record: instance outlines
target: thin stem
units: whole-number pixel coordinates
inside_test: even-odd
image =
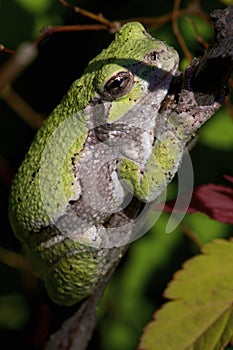
[[[231,96],[226,96],[225,101],[225,105],[229,115],[230,115],[230,116],[233,122],[233,108],[232,103],[230,97]]]
[[[200,239],[183,223],[181,223],[180,226],[184,234],[192,241],[199,251],[201,251],[202,247],[202,243]]]
[[[8,85],[17,78],[22,71],[34,60],[37,54],[37,50],[36,49],[32,44],[28,43],[22,43],[19,47],[15,53],[5,64],[1,69],[0,74],[0,92]]]
[[[23,272],[28,271],[29,268],[26,260],[23,256],[19,254],[9,250],[0,246],[0,259],[1,263],[16,269],[22,270]]]
[[[15,112],[33,128],[38,129],[42,126],[44,119],[41,114],[37,113],[34,109],[30,107],[30,105],[26,103],[24,99],[20,96],[12,89],[10,85],[8,85],[1,93],[1,97]]]
[[[63,6],[68,8],[74,11],[75,12],[80,14],[86,17],[90,18],[98,22],[107,26],[107,28],[111,29],[112,32],[112,29],[114,33],[116,31],[119,29],[119,25],[117,25],[117,22],[114,22],[107,19],[101,14],[94,14],[94,13],[77,6],[72,5],[67,2],[68,1],[63,0],[59,0],[59,1]]]
[[[193,19],[189,18],[187,20],[191,23],[194,29],[196,36],[196,40],[201,44],[204,49],[207,49],[208,48],[208,44],[201,35],[198,29],[197,24]]]
[[[83,25],[68,25],[62,26],[64,25],[59,26],[47,27],[44,29],[43,29],[42,33],[33,43],[33,44],[35,47],[39,45],[38,44],[52,35],[56,33],[70,32],[79,31],[91,31],[104,30],[108,29],[106,25],[102,24],[91,24],[85,25],[81,24]]]
[[[5,47],[3,44],[0,44],[0,52],[4,52],[8,54],[14,54],[15,52],[15,51]]]
[[[182,49],[189,63],[190,62],[192,61],[192,56],[189,50],[183,37],[180,32],[178,24],[178,19],[180,15],[179,16],[180,9],[179,11],[180,4],[180,0],[175,0],[172,14],[172,22],[173,30]]]

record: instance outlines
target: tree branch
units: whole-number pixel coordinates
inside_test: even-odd
[[[233,5],[223,10],[216,10],[212,12],[211,16],[214,26],[215,32],[215,36],[214,40],[210,46],[205,52],[199,63],[197,70],[192,81],[192,87],[194,91],[197,103],[200,105],[211,105],[217,97],[223,90],[233,70]]]

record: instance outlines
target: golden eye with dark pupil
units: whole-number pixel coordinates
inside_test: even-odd
[[[121,71],[123,72],[118,72],[118,73],[111,77],[105,85],[103,91],[103,95],[104,95],[110,99],[115,99],[123,96],[127,94],[131,89],[133,85],[134,79],[132,73],[128,71]]]

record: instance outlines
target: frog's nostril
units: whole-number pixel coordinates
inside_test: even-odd
[[[154,50],[150,52],[144,57],[144,62],[149,64],[153,64],[158,60],[159,56],[159,52],[155,50]]]

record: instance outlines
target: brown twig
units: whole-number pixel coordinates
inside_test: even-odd
[[[0,74],[0,97],[7,102],[10,107],[26,121],[30,125],[34,128],[38,128],[42,125],[43,121],[42,116],[33,110],[11,87],[11,84],[22,72],[33,60],[36,56],[37,52],[36,48],[31,44],[25,43],[20,45],[20,46],[16,52],[6,63],[1,69]]]
[[[207,49],[208,48],[208,44],[204,39],[199,32],[197,25],[197,23],[191,18],[187,18],[187,19],[192,25],[194,29],[196,35],[196,39],[204,49]]]
[[[8,54],[10,54],[10,55],[15,53],[15,51],[5,47],[3,44],[0,44],[0,52],[4,52]]]
[[[3,90],[2,91],[0,96],[17,114],[33,128],[38,129],[42,126],[44,119],[41,114],[37,113],[36,111],[31,108],[29,104],[25,102],[25,100],[14,91],[10,85],[6,85],[8,86]]]
[[[34,45],[28,43],[24,43],[19,46],[19,47],[15,53],[7,62],[1,69],[0,74],[0,92],[9,84],[16,79],[23,70],[33,61],[37,54],[37,51]]]
[[[189,62],[193,61],[192,60],[192,56],[189,50],[183,37],[180,32],[178,24],[179,13],[180,9],[179,10],[180,4],[180,0],[175,0],[174,2],[174,6],[172,14],[172,21],[173,31],[175,34],[184,54],[188,61]]]
[[[58,33],[70,32],[81,31],[89,31],[106,30],[108,29],[106,25],[102,24],[90,24],[84,25],[66,25],[47,27],[42,30],[41,34],[33,43],[34,46],[37,47],[39,43],[40,43],[51,36],[52,35]]]
[[[95,14],[80,7],[69,4],[67,1],[63,0],[58,0],[63,6],[68,8],[72,10],[76,13],[78,13],[85,17],[87,17],[96,21],[100,23],[105,25],[108,29],[110,29],[112,33],[114,33],[119,29],[120,25],[118,22],[111,21],[107,19],[101,14]]]
[[[28,271],[29,267],[25,257],[19,254],[7,249],[0,246],[0,259],[1,263],[16,269],[22,270],[23,272]]]
[[[232,120],[233,122],[233,107],[231,101],[230,96],[226,96],[225,101],[225,105],[228,113]]]

